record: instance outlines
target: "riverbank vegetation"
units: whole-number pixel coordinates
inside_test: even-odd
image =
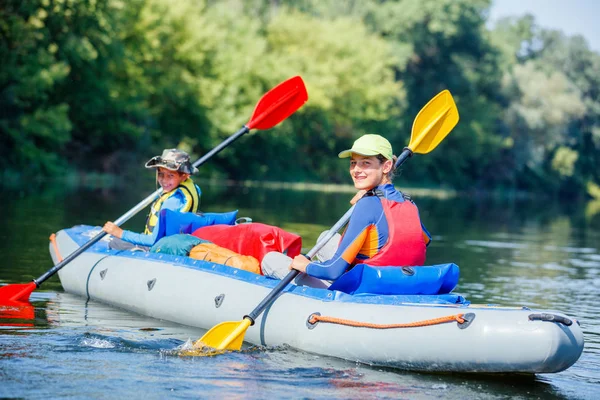
[[[600,56],[582,39],[539,27],[531,16],[506,19],[490,28],[486,22],[491,0],[363,0],[359,1],[273,0],[5,0],[0,10],[0,166],[4,177],[56,177],[74,170],[94,174],[115,174],[134,180],[145,160],[167,147],[181,147],[200,157],[247,122],[257,101],[269,88],[294,75],[302,75],[310,96],[306,106],[276,128],[240,139],[203,166],[200,173],[203,178],[297,182],[347,183],[347,164],[335,157],[362,133],[380,133],[389,138],[398,154],[409,139],[411,124],[419,109],[440,90],[451,89],[461,113],[461,122],[436,151],[403,168],[401,179],[413,187],[442,185],[458,190],[527,190],[568,197],[598,196],[600,172]]]

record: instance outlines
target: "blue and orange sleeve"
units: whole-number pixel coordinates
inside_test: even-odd
[[[381,204],[377,198],[367,198],[358,202],[334,256],[330,260],[323,262],[312,262],[308,264],[306,271],[308,275],[321,279],[334,280],[343,274],[358,256],[366,241],[370,238],[374,221],[380,218],[383,211]]]
[[[431,243],[432,237],[431,239],[431,235],[422,223],[421,222],[421,226],[423,234],[423,238],[426,246],[427,246]]]

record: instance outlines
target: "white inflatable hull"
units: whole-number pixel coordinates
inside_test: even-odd
[[[286,344],[296,349],[373,365],[388,366],[410,370],[497,373],[548,373],[562,371],[576,362],[583,350],[583,334],[577,321],[558,312],[459,304],[428,304],[406,301],[407,296],[353,296],[333,291],[289,285],[285,292],[261,315],[245,334],[245,342],[256,345],[276,346]],[[144,315],[204,329],[208,329],[223,321],[239,321],[254,309],[271,290],[276,281],[247,272],[220,265],[187,258],[126,251],[118,253],[106,250],[106,244],[97,244],[60,270],[58,274],[65,291]],[[312,325],[307,321],[313,313],[331,317],[376,324],[408,323],[461,314],[468,317],[465,323],[449,322],[420,327],[385,329],[357,327],[321,322]],[[63,258],[79,247],[82,239],[68,230],[62,230],[57,235],[56,241],[59,253]],[[544,313],[563,318],[565,322],[530,320],[530,316]],[[50,251],[55,264],[59,261],[55,249],[51,244]]]

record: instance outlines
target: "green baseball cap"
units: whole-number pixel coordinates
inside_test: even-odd
[[[353,144],[352,148],[341,152],[338,154],[339,158],[344,158],[351,157],[352,153],[359,154],[365,156],[375,156],[380,154],[389,160],[393,159],[393,154],[392,147],[389,141],[380,135],[374,134],[366,134],[357,139]]]

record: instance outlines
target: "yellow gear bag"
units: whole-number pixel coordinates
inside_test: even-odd
[[[190,250],[189,257],[200,260],[212,262],[252,272],[260,275],[261,273],[260,265],[258,261],[255,257],[242,255],[223,247],[221,247],[213,243],[202,243],[195,246]]]

